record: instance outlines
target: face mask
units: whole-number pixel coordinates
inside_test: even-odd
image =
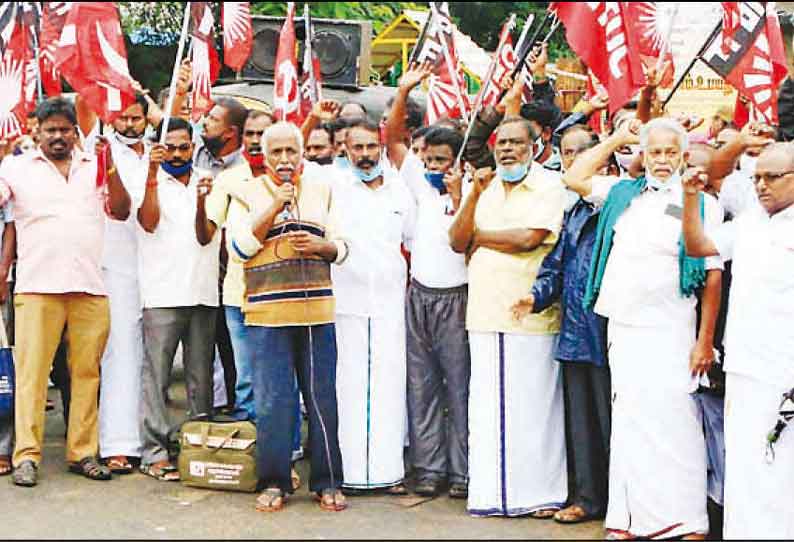
[[[174,177],[179,177],[183,176],[191,171],[192,165],[192,160],[188,160],[184,165],[180,166],[174,166],[167,162],[162,162],[161,167],[165,172]]]
[[[529,166],[525,163],[523,164],[516,164],[509,166],[497,166],[497,174],[504,182],[515,183],[519,182],[525,178],[528,172]]]
[[[648,186],[657,190],[666,191],[672,189],[676,184],[680,184],[682,177],[680,173],[676,170],[667,180],[662,180],[648,173],[645,176]]]
[[[249,154],[248,151],[243,151],[243,155],[244,157],[252,168],[264,168],[264,155],[260,153],[254,154]]]
[[[617,162],[622,171],[628,171],[630,166],[638,154],[638,146],[634,145],[630,145],[631,153],[614,153]]]
[[[210,153],[211,154],[216,157],[224,145],[225,143],[221,136],[213,137],[202,136],[203,141],[205,146]]]
[[[313,160],[316,163],[322,165],[329,165],[333,163],[334,159],[331,155],[323,157],[318,157]]]
[[[426,181],[442,194],[447,193],[446,186],[443,181],[445,173],[441,172],[432,172],[426,171],[424,174]]]
[[[349,159],[345,156],[337,156],[333,158],[333,162],[339,169],[343,170],[347,170],[351,169],[352,165]]]
[[[377,178],[383,175],[383,167],[380,161],[368,172],[365,171],[357,167],[352,168],[353,173],[357,178],[363,182],[368,183],[373,181]]]
[[[115,138],[120,142],[128,146],[132,146],[137,144],[141,142],[143,138],[142,134],[136,137],[129,137],[124,135],[119,132],[115,132]]]

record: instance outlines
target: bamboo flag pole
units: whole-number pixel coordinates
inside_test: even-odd
[[[171,112],[176,91],[176,86],[183,53],[188,31],[188,27],[190,18],[190,12],[191,2],[186,2],[185,10],[181,32],[169,90],[169,92],[161,128],[160,144],[164,143],[168,128],[171,116]]]

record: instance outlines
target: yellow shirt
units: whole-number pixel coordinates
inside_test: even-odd
[[[222,228],[237,215],[245,211],[244,207],[231,198],[228,194],[239,192],[241,183],[252,182],[253,175],[247,160],[242,160],[239,164],[227,170],[221,172],[214,181],[212,191],[207,197],[205,207],[208,219],[214,223],[218,228]],[[223,284],[223,304],[231,306],[242,307],[245,288],[243,266],[241,262],[230,257],[227,264],[226,273]],[[230,237],[227,233],[226,238],[227,253],[232,254],[232,242]]]
[[[520,228],[548,230],[552,232],[537,249],[525,253],[509,254],[482,247],[475,251],[469,263],[469,287],[467,311],[467,329],[476,332],[497,332],[528,335],[542,335],[553,334],[559,331],[560,309],[556,304],[541,313],[529,315],[518,322],[514,320],[510,309],[512,305],[529,294],[542,261],[552,249],[557,240],[563,217],[566,198],[564,188],[558,180],[551,178],[539,164],[533,162],[527,177],[507,194],[502,181],[497,175],[480,197],[475,210],[475,227],[479,230],[503,230]]]

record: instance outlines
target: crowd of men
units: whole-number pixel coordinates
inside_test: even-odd
[[[308,418],[309,486],[323,510],[344,511],[349,496],[377,492],[393,495],[417,494],[465,499],[473,516],[527,516],[569,524],[604,517],[608,538],[794,538],[794,523],[785,496],[794,475],[794,435],[785,429],[794,373],[794,146],[776,140],[776,128],[752,122],[737,130],[727,110],[717,111],[706,135],[695,135],[693,119],[668,117],[655,106],[659,75],[652,70],[638,100],[613,114],[609,134],[595,135],[585,123],[608,104],[604,95],[582,101],[567,118],[557,109],[543,51],[533,57],[533,100],[522,105],[522,82],[504,81],[505,98],[477,114],[465,149],[462,123],[448,118],[428,127],[411,93],[431,72],[427,65],[409,68],[381,119],[372,119],[360,104],[320,101],[301,127],[278,121],[268,112],[246,109],[233,98],[219,98],[200,126],[189,122],[189,65],[183,65],[173,111],[162,143],[163,110],[145,93],[104,130],[84,102],[53,98],[39,104],[29,137],[8,145],[0,169],[3,229],[0,273],[10,278],[0,291],[7,326],[13,321],[16,352],[16,417],[0,425],[0,470],[20,486],[35,486],[42,451],[48,383],[54,360],[69,369],[66,457],[70,470],[95,481],[138,470],[160,481],[180,480],[170,452],[174,426],[168,415],[168,390],[175,358],[181,345],[189,417],[212,416],[218,387],[226,384],[226,413],[257,426],[258,511],[277,512],[300,482],[291,466],[301,454],[302,408]]]

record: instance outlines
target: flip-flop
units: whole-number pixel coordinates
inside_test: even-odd
[[[547,520],[553,518],[558,509],[541,509],[533,512],[529,514],[529,517],[540,520]]]
[[[345,510],[347,507],[346,499],[341,491],[328,488],[319,493],[315,493],[315,500],[319,502],[319,505],[322,510],[334,512],[339,512]]]
[[[633,540],[636,538],[629,532],[624,530],[608,529],[607,528],[606,533],[605,540],[610,540],[614,541],[619,540]]]
[[[403,496],[408,495],[408,491],[402,483],[386,488],[383,492],[387,495],[392,496]]]
[[[132,473],[133,467],[130,463],[125,456],[115,456],[107,459],[106,464],[107,466],[113,474],[124,475]]]
[[[276,512],[283,509],[286,497],[280,488],[268,488],[260,494],[256,501],[256,511],[263,512]]]

